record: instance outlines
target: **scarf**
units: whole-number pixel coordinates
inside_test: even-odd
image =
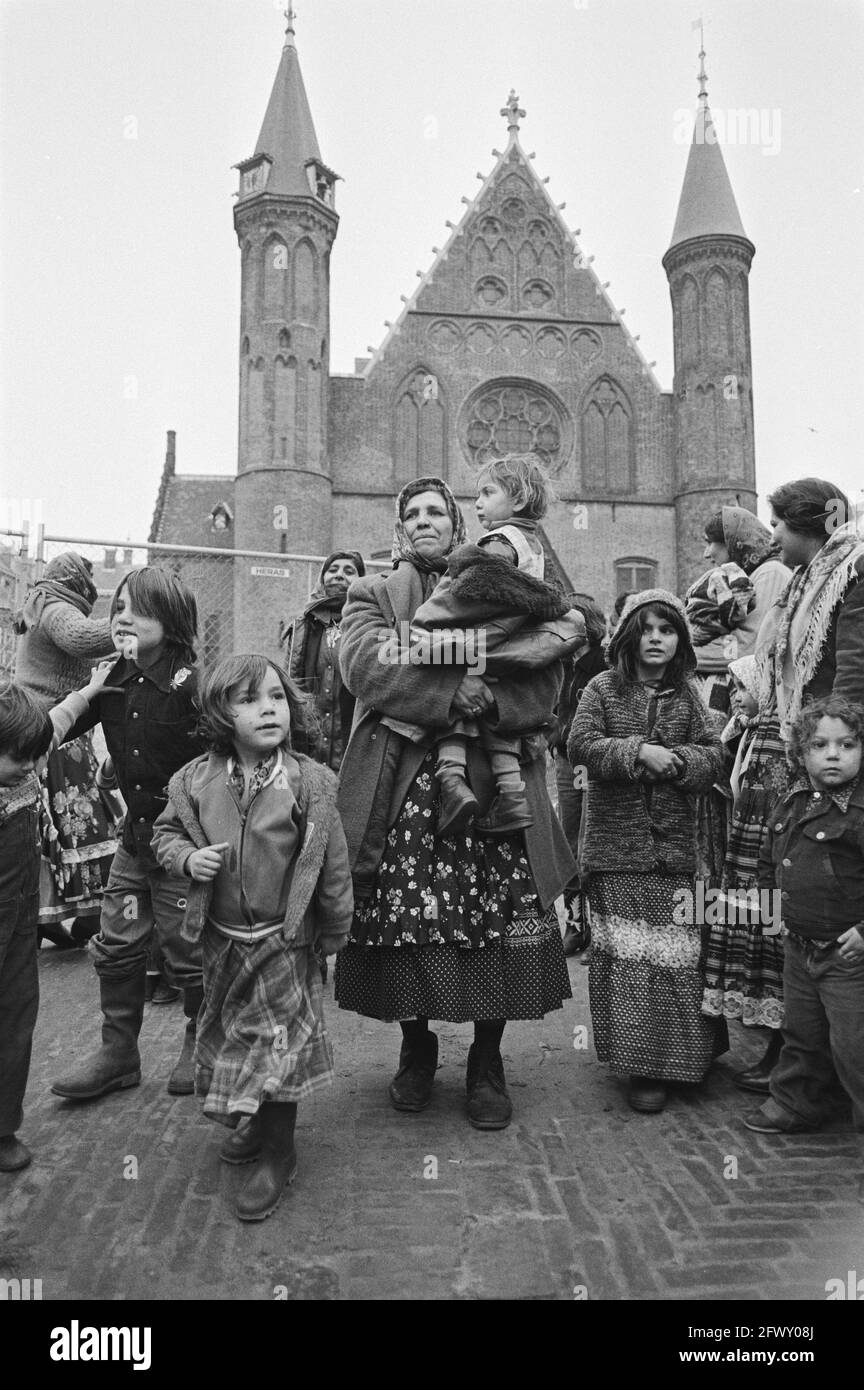
[[[771,532],[751,511],[735,506],[722,506],[722,523],[725,543],[731,560],[742,568],[748,576],[765,561],[778,556],[779,548],[774,542]]]
[[[760,710],[766,710],[775,702],[780,719],[781,737],[788,742],[790,729],[800,712],[804,692],[819,666],[834,612],[843,599],[855,574],[857,563],[864,558],[864,540],[858,534],[855,522],[851,521],[834,532],[809,563],[796,569],[783,592],[764,618],[759,634],[760,686],[759,698]]]
[[[63,553],[49,563],[42,578],[30,590],[21,609],[14,616],[13,622],[16,633],[20,635],[37,626],[46,603],[58,601],[70,604],[85,616],[89,615],[97,597],[97,591],[92,581],[92,563],[74,551]]]
[[[438,477],[430,476],[415,479],[404,486],[398,495],[391,555],[395,568],[401,563],[407,562],[424,575],[441,575],[446,569],[449,556],[459,546],[467,542],[467,534],[463,516],[448,485]],[[443,556],[431,559],[417,553],[405,530],[402,517],[406,505],[411,497],[426,491],[435,491],[440,493],[445,502],[448,514],[453,525],[453,534],[447,550]]]

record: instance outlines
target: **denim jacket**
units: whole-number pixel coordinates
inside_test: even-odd
[[[781,890],[783,924],[798,934],[825,941],[833,940],[853,925],[864,923],[864,778],[854,787],[845,812],[828,791],[818,793],[816,803],[808,812],[807,803],[814,794],[810,787],[796,786],[778,802],[770,816],[759,859],[758,887]]]
[[[149,669],[141,670],[135,662],[121,658],[110,673],[108,683],[91,703],[88,714],[77,721],[66,737],[71,740],[101,722],[108,751],[114,762],[118,783],[127,806],[122,846],[133,855],[149,849],[154,821],[168,803],[167,784],[173,773],[205,749],[203,741],[197,736],[197,670],[169,648]]]

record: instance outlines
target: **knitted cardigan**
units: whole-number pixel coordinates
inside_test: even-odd
[[[686,693],[670,689],[656,693],[642,684],[630,682],[616,669],[596,676],[587,684],[572,722],[567,753],[574,767],[583,766],[588,772],[586,819],[579,870],[611,872],[693,872],[697,866],[695,795],[708,790],[722,772],[723,754],[701,699],[691,686]],[[679,755],[685,767],[676,779],[648,781],[636,755],[644,742],[659,743]]]
[[[292,754],[301,769],[297,799],[303,819],[303,841],[295,862],[282,930],[283,940],[295,949],[319,940],[329,954],[340,949],[346,943],[354,908],[345,837],[336,807],[337,779],[332,772],[304,755]],[[201,849],[208,843],[189,792],[196,770],[212,756],[205,754],[182,767],[168,782],[169,804],[156,823],[157,838],[153,844],[157,859],[163,864],[174,856],[182,839]],[[190,880],[186,912],[181,934],[186,940],[197,941],[202,934],[213,893],[213,883]]]
[[[110,619],[96,619],[85,616],[71,603],[55,601],[46,604],[38,622],[19,638],[16,654],[15,681],[33,694],[53,704],[87,682],[94,660],[112,655],[114,650],[110,632]]]

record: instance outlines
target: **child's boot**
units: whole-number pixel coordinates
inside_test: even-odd
[[[184,1012],[188,1020],[182,1048],[180,1056],[169,1078],[167,1089],[171,1095],[194,1095],[194,1059],[197,1025],[197,1017],[204,1000],[203,986],[197,986],[184,988]]]
[[[238,1196],[235,1211],[240,1220],[256,1221],[265,1219],[277,1208],[286,1187],[294,1181],[297,1166],[294,1137],[297,1107],[296,1103],[264,1102],[260,1110],[261,1156]]]
[[[15,1134],[0,1137],[0,1172],[13,1172],[21,1170],[28,1166],[32,1160],[32,1155],[29,1149],[18,1139]]]
[[[243,1165],[254,1161],[260,1157],[262,1142],[259,1115],[255,1114],[240,1124],[229,1136],[221,1146],[219,1153],[221,1160],[232,1165]]]
[[[448,765],[436,773],[440,786],[440,804],[437,823],[438,834],[454,835],[465,831],[479,810],[478,803],[463,773]]]
[[[103,1019],[101,1048],[78,1067],[76,1071],[54,1083],[51,1088],[53,1093],[67,1099],[86,1100],[97,1098],[112,1091],[140,1085],[140,1058],[137,1042],[143,1018],[145,985],[144,961],[127,975],[100,973],[100,990]]]
[[[524,792],[524,783],[521,790],[509,789],[498,791],[486,815],[476,819],[476,829],[480,834],[490,837],[503,837],[530,827],[534,822]]]

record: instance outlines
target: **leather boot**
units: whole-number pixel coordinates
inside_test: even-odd
[[[505,790],[497,793],[486,815],[476,820],[476,830],[482,835],[489,837],[503,837],[530,827],[534,823],[523,791]]]
[[[436,1034],[428,1031],[421,1035],[420,1041],[410,1043],[404,1039],[400,1051],[399,1068],[387,1092],[395,1109],[406,1112],[420,1112],[431,1103],[432,1091],[438,1059],[438,1039]]]
[[[254,1161],[260,1156],[262,1144],[259,1114],[255,1114],[240,1124],[221,1145],[219,1155],[223,1162],[234,1165],[242,1165]]]
[[[140,1059],[137,1043],[143,1017],[145,982],[145,967],[143,962],[133,973],[121,977],[106,973],[99,976],[103,1017],[101,1049],[93,1054],[73,1072],[52,1085],[51,1092],[64,1098],[75,1100],[95,1099],[115,1090],[137,1086],[141,1080]]]
[[[782,1050],[783,1042],[782,1032],[775,1030],[770,1038],[766,1052],[757,1064],[733,1075],[732,1080],[737,1087],[748,1092],[766,1095],[770,1095],[770,1076]]]
[[[194,1059],[198,1014],[203,1003],[204,994],[202,985],[197,986],[184,988],[184,1012],[188,1020],[180,1056],[169,1078],[167,1089],[171,1095],[194,1095]]]
[[[14,1135],[0,1137],[0,1172],[16,1172],[26,1167],[32,1162],[32,1152]]]
[[[446,772],[438,775],[440,786],[440,803],[437,821],[437,834],[451,836],[464,832],[475,816],[479,808],[478,803],[467,781],[456,774]]]
[[[297,1107],[296,1103],[264,1102],[260,1108],[261,1157],[240,1192],[235,1208],[238,1218],[245,1221],[256,1221],[265,1219],[277,1208],[286,1187],[295,1180],[297,1166],[294,1137]]]
[[[507,1090],[501,1054],[497,1049],[491,1057],[475,1042],[469,1050],[466,1077],[467,1106],[469,1122],[476,1128],[483,1130],[498,1130],[508,1126],[512,1116],[512,1105]]]

